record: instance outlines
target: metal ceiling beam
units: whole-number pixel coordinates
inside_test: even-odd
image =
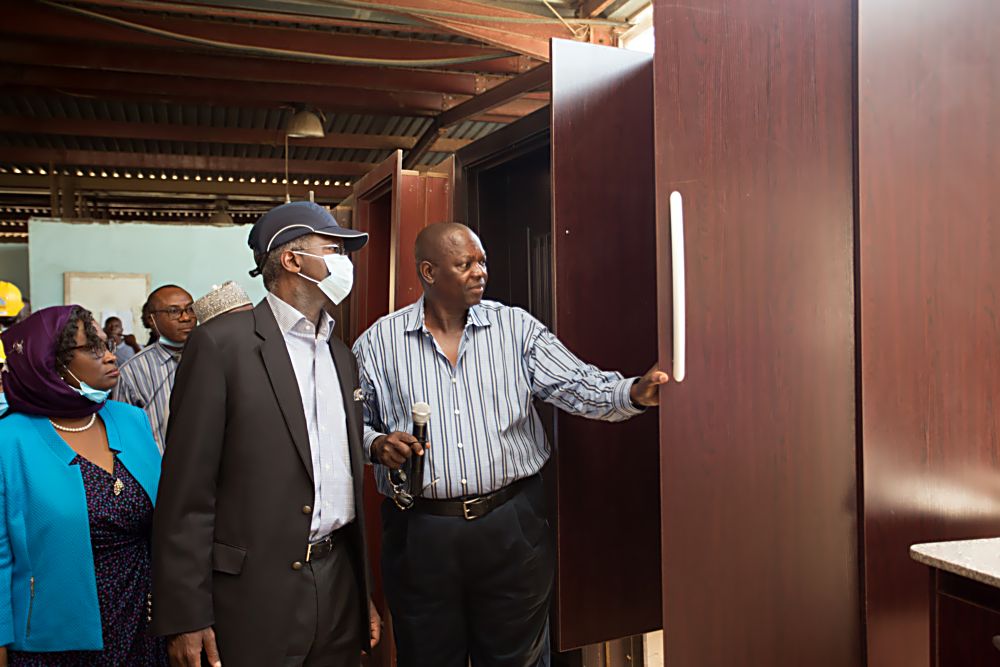
[[[412,60],[463,57],[495,56],[494,59],[462,65],[453,65],[448,68],[499,73],[517,73],[531,66],[522,58],[509,56],[504,50],[476,45],[413,39],[401,39],[308,29],[298,29],[195,19],[172,16],[138,15],[104,9],[103,13],[162,30],[223,43],[350,57]],[[24,36],[66,39],[85,39],[92,42],[152,46],[182,51],[198,51],[208,53],[224,53],[220,50],[196,46],[174,39],[149,34],[125,27],[110,24],[29,2],[19,2],[4,15],[4,30]]]
[[[448,127],[479,114],[486,113],[499,107],[516,103],[516,98],[537,90],[550,87],[552,74],[551,65],[546,63],[528,72],[446,111],[437,116],[432,123],[423,133],[412,150],[407,154],[403,164],[404,168],[413,168]]]
[[[0,84],[12,90],[18,87],[40,88],[50,92],[57,91],[98,95],[112,99],[134,99],[142,97],[171,102],[189,100],[203,103],[239,106],[257,105],[272,107],[297,103],[321,108],[325,110],[355,113],[383,113],[395,115],[426,116],[435,115],[463,101],[469,97],[433,93],[366,90],[334,86],[247,82],[189,77],[166,76],[93,70],[70,70],[61,68],[0,65]],[[520,100],[493,111],[494,115],[517,117],[525,115],[544,105],[544,100]]]
[[[375,73],[371,67],[284,61],[275,59],[231,56],[149,48],[96,45],[80,41],[27,39],[8,34],[0,36],[0,61],[19,64],[165,75],[174,75],[225,79],[233,81],[335,86],[375,90],[428,92],[462,95],[476,95],[508,79],[504,76],[422,69],[379,68]]]
[[[284,136],[282,130],[270,130],[150,123],[64,119],[42,119],[0,115],[0,132],[39,135],[55,135],[123,139],[279,146],[283,146]],[[290,146],[379,150],[412,149],[418,138],[386,135],[328,133],[322,138],[290,138]],[[430,150],[439,152],[453,152],[473,141],[468,139],[439,138]]]
[[[86,193],[97,192],[118,193],[131,195],[152,194],[187,194],[217,196],[261,196],[279,199],[284,197],[286,187],[281,184],[260,183],[218,182],[172,180],[74,177],[75,190]],[[48,196],[51,185],[49,176],[0,174],[0,193]],[[289,184],[288,191],[293,198],[300,199],[308,197],[308,191],[313,191],[318,200],[340,200],[352,193],[349,186],[297,185]]]
[[[285,168],[285,160],[278,158],[258,158],[168,154],[158,153],[140,153],[32,148],[0,147],[0,163],[20,166],[39,165],[110,168],[135,169],[150,171],[181,171],[236,174],[282,174]],[[339,178],[362,175],[375,165],[370,163],[303,160],[288,160],[289,173],[300,175],[318,175],[328,178]]]

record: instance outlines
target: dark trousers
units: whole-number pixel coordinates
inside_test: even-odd
[[[383,505],[382,573],[393,622],[399,667],[467,667],[469,659],[474,667],[549,667],[548,615],[554,575],[554,542],[546,517],[544,487],[537,476],[516,496],[484,517],[470,521],[461,518],[436,516],[412,511],[402,512],[388,499]]]
[[[283,667],[346,667],[360,665],[361,656],[359,634],[362,630],[359,614],[360,600],[348,545],[335,539],[335,546],[332,552],[324,557],[303,564],[302,575],[293,594],[297,603]]]

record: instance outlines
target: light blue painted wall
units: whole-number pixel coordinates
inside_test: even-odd
[[[12,282],[20,289],[24,297],[28,298],[30,294],[29,271],[29,246],[25,244],[0,244],[0,281]]]
[[[222,227],[136,223],[71,223],[53,220],[31,220],[29,224],[29,266],[32,306],[36,309],[63,303],[63,273],[68,272],[150,273],[152,287],[170,283],[179,285],[198,298],[226,280],[234,280],[242,286],[255,303],[266,294],[260,278],[250,278],[247,273],[253,266],[252,254],[246,243],[250,226]]]

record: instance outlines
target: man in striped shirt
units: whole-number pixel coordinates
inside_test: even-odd
[[[193,301],[191,295],[183,289],[174,285],[167,285],[153,290],[142,310],[147,314],[145,325],[158,336],[156,341],[148,345],[121,366],[119,381],[113,393],[114,400],[122,401],[141,408],[146,412],[152,427],[154,438],[162,454],[165,444],[171,391],[183,348],[191,332],[197,323],[192,307]]]
[[[554,574],[554,556],[539,473],[551,451],[532,401],[536,397],[572,414],[608,421],[623,421],[658,403],[658,386],[669,378],[654,368],[641,378],[624,378],[620,373],[601,370],[576,358],[543,324],[523,310],[482,299],[487,279],[486,256],[478,236],[462,224],[447,223],[429,226],[418,236],[415,253],[424,294],[418,302],[378,320],[355,344],[365,408],[365,442],[375,463],[379,490],[389,498],[395,494],[388,474],[413,456],[424,456],[424,492],[407,511],[387,499],[383,504],[383,578],[393,618],[400,667],[464,667],[471,657],[472,665],[549,665],[548,609]],[[418,401],[432,405],[427,450],[412,436],[411,406]]]

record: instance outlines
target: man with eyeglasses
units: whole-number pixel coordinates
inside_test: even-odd
[[[256,222],[248,238],[256,266],[251,275],[261,275],[268,295],[253,309],[213,318],[192,333],[178,371],[153,527],[153,633],[170,636],[168,650],[174,667],[200,667],[203,654],[210,665],[338,667],[359,666],[362,653],[379,641],[379,617],[369,602],[363,508],[363,427],[356,362],[348,347],[334,335],[335,322],[327,311],[344,300],[353,285],[353,267],[348,254],[365,246],[368,234],[340,227],[326,208],[302,200],[275,207]]]
[[[165,449],[167,425],[170,412],[170,400],[176,372],[188,337],[197,324],[193,309],[193,299],[187,291],[175,285],[165,285],[152,291],[143,307],[144,324],[155,336],[156,340],[136,354],[120,367],[120,378],[113,395],[114,399],[142,408],[149,418],[157,445],[162,453]]]

